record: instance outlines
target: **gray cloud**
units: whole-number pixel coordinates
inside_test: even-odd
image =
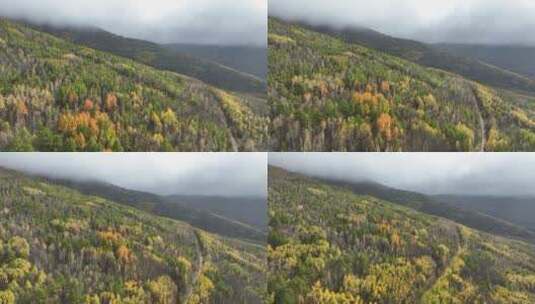
[[[279,166],[290,170],[315,176],[337,178],[349,181],[375,181],[391,187],[431,194],[479,194],[505,196],[509,195],[522,196],[535,196],[535,188],[532,183],[535,179],[535,154],[495,153],[305,153],[295,154],[269,153],[269,164]]]
[[[74,179],[79,180],[95,180],[109,183],[129,189],[162,194],[209,195],[236,196],[266,196],[267,162],[267,154],[259,153],[0,153],[0,166],[49,177]]]
[[[341,27],[350,26],[365,26],[395,36],[429,42],[481,43],[488,44],[528,44],[535,45],[535,36],[525,34],[535,30],[535,1],[529,0],[459,0],[439,1],[417,0],[335,0],[331,1],[317,0],[269,0],[269,11],[270,15]]]
[[[57,25],[71,25],[100,27],[111,32],[129,37],[144,39],[162,43],[189,43],[235,45],[253,44],[258,45],[265,45],[267,38],[267,0],[189,0],[185,1],[167,0],[138,1],[124,0],[78,0],[74,1],[64,0],[0,0],[0,15],[15,18],[24,18],[41,23],[49,23]]]

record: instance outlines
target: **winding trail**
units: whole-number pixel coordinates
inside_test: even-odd
[[[476,101],[476,111],[479,117],[481,133],[481,139],[480,152],[485,152],[486,142],[486,136],[485,123],[479,107]]]
[[[486,135],[485,122],[483,116],[481,112],[480,100],[477,95],[476,89],[474,88],[473,87],[474,99],[475,97],[474,103],[475,109],[479,119],[480,124],[481,138],[480,148],[479,151],[481,152],[485,152],[486,142]]]
[[[200,237],[197,230],[194,229],[195,241],[195,245],[197,253],[197,268],[192,277],[191,283],[187,287],[183,295],[179,298],[183,299],[182,303],[189,303],[189,300],[197,283],[202,270],[204,262],[204,252],[202,248],[201,243]]]
[[[455,274],[460,271],[459,266],[460,265],[459,260],[461,260],[468,250],[462,228],[457,227],[457,231],[459,238],[459,246],[455,254],[451,257],[447,266],[441,271],[440,275],[435,278],[432,282],[429,282],[428,288],[425,289],[423,293],[419,298],[422,303],[426,302],[427,298],[432,297],[434,291],[441,289],[445,281],[447,282],[448,278],[451,274]]]

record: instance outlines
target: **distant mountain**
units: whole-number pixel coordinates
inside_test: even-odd
[[[256,227],[244,222],[239,221],[243,216],[243,214],[253,214],[258,218],[257,212],[266,206],[257,200],[258,206],[252,203],[248,207],[243,207],[234,214],[231,208],[237,206],[216,208],[207,208],[206,206],[213,205],[214,201],[225,203],[232,200],[217,198],[212,198],[201,207],[195,206],[195,200],[199,200],[199,196],[193,199],[184,200],[184,204],[176,197],[168,197],[160,196],[150,193],[126,189],[110,184],[99,182],[77,181],[61,179],[53,179],[52,182],[60,184],[79,191],[84,194],[102,197],[123,204],[139,209],[143,211],[189,223],[194,226],[210,232],[230,237],[251,240],[260,243],[265,242],[265,228],[260,226]],[[218,209],[226,212],[217,213]]]
[[[182,52],[154,43],[142,40],[123,37],[97,28],[80,28],[29,24],[35,29],[49,33],[77,44],[132,59],[159,69],[168,70],[189,76],[226,90],[260,94],[265,95],[266,86],[263,80],[233,67],[229,68],[219,61],[206,58],[211,56],[196,56],[192,53]],[[256,58],[249,62],[260,66],[262,62],[256,63]],[[251,53],[256,50],[246,50]],[[215,48],[212,52],[218,52]],[[204,52],[209,52],[206,48]]]
[[[531,69],[530,64],[533,68],[535,53],[528,49],[502,50],[500,57],[493,60],[483,60],[484,56],[466,56],[476,50],[468,50],[462,46],[448,45],[436,46],[411,40],[392,37],[366,28],[353,28],[337,29],[327,26],[305,26],[319,32],[338,37],[349,43],[355,43],[426,66],[440,69],[461,75],[467,78],[493,87],[535,94],[535,79],[529,79],[527,73],[519,73],[517,69],[509,69],[508,66],[522,66],[522,62],[530,62],[523,68]],[[486,54],[486,59],[492,58],[490,54]],[[518,54],[522,57],[513,57]],[[486,52],[496,51],[492,49]]]
[[[235,69],[239,71],[254,75],[265,80],[267,77],[267,47],[241,46],[228,46],[208,45],[186,44],[170,44],[165,46],[180,53],[185,54],[221,64]]]
[[[264,97],[250,94],[235,93],[208,85],[196,79],[169,71],[163,71],[132,60],[86,47],[31,28],[23,24],[0,18],[0,151],[153,151],[260,151],[268,148],[268,119],[265,108],[267,103]],[[113,50],[118,42],[121,51],[138,52],[146,42],[126,40],[128,48],[122,48],[122,38],[98,32],[92,41]],[[191,62],[193,67],[203,69],[203,65]]]
[[[268,90],[271,107],[271,149],[277,151],[314,151],[318,152],[347,151],[379,152],[386,151],[535,151],[535,95],[521,94],[502,89],[505,87],[520,91],[535,91],[535,82],[517,74],[478,63],[474,64],[434,51],[430,47],[411,41],[399,40],[367,30],[360,30],[347,32],[306,26],[274,18],[269,18],[269,61]],[[457,63],[462,67],[496,71],[504,81],[488,82],[493,77],[475,78],[484,83],[497,83],[497,87],[490,87],[464,77],[462,71],[456,68]],[[427,60],[440,64],[434,67],[427,66]]]
[[[51,183],[45,179],[33,177],[0,168],[0,304],[23,303],[199,303],[214,304],[229,303],[261,303],[266,293],[266,257],[265,248],[256,244],[207,232],[180,221],[162,217],[98,196],[85,195],[68,187]]]
[[[474,195],[438,195],[432,197],[435,201],[452,206],[472,210],[505,220],[527,228],[535,232],[535,197],[528,197],[486,196],[482,195],[478,196]]]
[[[269,171],[269,198],[270,226],[268,260],[269,273],[268,282],[268,291],[275,303],[375,303],[380,304],[403,303],[462,303],[466,304],[489,303],[535,303],[535,290],[532,283],[535,277],[535,245],[486,233],[438,216],[433,216],[388,200],[369,195],[360,195],[346,187],[339,187],[321,180],[271,167]],[[391,191],[388,196],[393,198],[395,193]],[[408,194],[399,193],[406,199]]]
[[[472,202],[477,199],[465,201],[463,197],[459,197],[457,201],[455,196],[446,196],[440,197],[428,196],[420,193],[396,189],[387,186],[372,182],[351,182],[331,179],[319,178],[325,183],[348,189],[359,195],[367,195],[407,207],[411,208],[420,212],[445,218],[478,230],[510,238],[516,238],[531,242],[535,244],[535,231],[528,221],[522,221],[509,217],[504,216],[507,212],[503,206],[501,206],[503,214],[499,216],[498,212],[487,212],[492,208],[488,206],[489,210],[485,210],[480,198],[478,207],[473,206]],[[523,210],[527,214],[531,214],[530,211],[534,210],[535,206],[523,204],[524,205],[517,205],[517,211]],[[444,201],[453,202],[447,204]],[[529,208],[520,209],[527,206]]]
[[[436,47],[456,55],[471,58],[526,76],[535,79],[535,47],[531,46],[499,45],[484,45],[462,44],[451,44],[444,43],[433,45]]]
[[[193,209],[202,210],[217,214],[258,228],[267,231],[267,225],[268,221],[267,216],[267,204],[265,198],[255,197],[230,197],[208,196],[175,195],[164,197],[164,200],[170,203],[177,203],[181,205],[189,207]]]

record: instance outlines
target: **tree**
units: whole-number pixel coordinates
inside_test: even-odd
[[[162,131],[162,123],[157,113],[153,112],[151,114],[151,123],[153,130],[157,133]]]
[[[176,132],[176,131],[178,127],[178,120],[174,111],[170,108],[167,109],[167,110],[163,112],[161,116],[163,124],[168,132]]]
[[[83,108],[85,111],[89,111],[93,110],[94,106],[93,102],[91,101],[93,100],[87,99],[84,102]]]
[[[0,291],[0,304],[15,304],[15,296],[12,291],[8,290],[4,291]]]
[[[26,128],[22,128],[22,129],[16,131],[14,137],[8,145],[6,149],[7,151],[20,152],[32,152],[34,151],[33,142],[33,137],[30,133]]]
[[[10,239],[8,243],[8,255],[12,256],[13,257],[26,258],[28,257],[30,252],[30,248],[28,242],[23,238],[16,236]]]
[[[114,111],[117,107],[117,103],[118,101],[116,95],[111,93],[109,93],[106,95],[105,104],[105,109],[109,112],[110,112]]]
[[[392,123],[393,125],[392,119],[390,115],[386,113],[381,113],[381,114],[377,120],[377,125],[379,133],[389,142],[392,138]]]
[[[42,126],[38,132],[34,142],[36,150],[46,152],[58,152],[62,149],[63,145],[63,140],[61,136],[55,133],[49,128]]]
[[[178,277],[182,282],[184,284],[187,282],[188,274],[191,270],[192,266],[188,259],[182,256],[179,256],[176,260],[176,268]]]
[[[117,249],[116,252],[116,256],[119,262],[123,265],[127,265],[133,262],[135,258],[135,257],[132,252],[128,249],[128,247],[124,245],[120,245]]]
[[[155,280],[151,281],[146,285],[153,299],[154,303],[165,304],[169,304],[176,303],[176,299],[177,287],[169,276],[161,276]]]

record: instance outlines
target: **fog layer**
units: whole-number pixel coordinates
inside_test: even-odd
[[[267,162],[267,155],[263,153],[0,153],[0,167],[8,168],[49,177],[106,182],[129,189],[149,192],[165,195],[175,194],[194,195],[247,196],[266,196]]]
[[[40,23],[51,23],[57,25],[69,25],[98,27],[120,35],[163,43],[188,43],[234,45],[266,45],[267,29],[267,0],[154,0],[150,1],[140,0],[78,0],[74,1],[64,0],[0,0],[0,15],[15,18],[24,18]]]
[[[535,1],[529,0],[458,0],[440,1],[418,0],[334,0],[330,1],[318,0],[269,0],[269,14],[273,16],[303,20],[316,24],[326,24],[338,27],[355,26],[362,26],[374,29],[394,36],[413,39],[431,43],[440,42],[497,44],[526,44],[535,45],[535,35],[526,35],[535,29]]]
[[[535,179],[535,154],[495,153],[301,153],[297,154],[269,153],[269,164],[285,168],[289,170],[320,177],[336,178],[348,181],[372,181],[400,189],[415,191],[428,194],[459,194],[509,196],[535,196],[535,188],[532,183]]]

